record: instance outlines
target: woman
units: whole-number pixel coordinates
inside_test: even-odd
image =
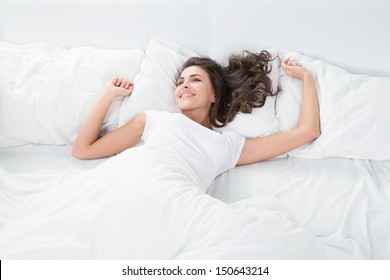
[[[114,98],[129,95],[134,87],[131,82],[118,78],[112,80],[102,94],[81,128],[72,152],[75,157],[88,159],[108,156],[123,152],[93,169],[60,183],[27,206],[23,215],[2,229],[0,233],[0,258],[5,259],[189,259],[229,258],[236,257],[260,259],[271,256],[276,250],[286,258],[291,258],[285,244],[292,244],[296,252],[296,233],[290,234],[290,227],[276,229],[248,218],[247,214],[206,194],[207,190],[217,175],[237,165],[248,164],[277,156],[311,141],[319,135],[318,103],[313,76],[306,70],[295,63],[285,60],[282,65],[287,75],[303,81],[303,100],[300,120],[297,129],[256,139],[247,139],[233,132],[218,133],[212,130],[212,126],[222,126],[231,120],[239,110],[249,110],[255,106],[260,106],[265,94],[269,95],[270,84],[264,77],[267,71],[248,71],[262,65],[251,63],[261,57],[249,55],[249,57],[234,59],[226,69],[209,59],[197,58],[189,59],[180,75],[175,93],[176,103],[182,113],[147,111],[140,114],[123,126],[100,138],[99,133],[104,118]],[[129,149],[141,140],[146,144]],[[300,240],[297,244],[303,244],[302,249],[306,253],[306,243]],[[247,83],[236,82],[243,76]],[[259,76],[263,82],[257,85]],[[226,83],[226,77],[233,79]]]
[[[248,112],[254,107],[263,106],[266,95],[271,95],[270,82],[263,78],[259,80],[257,76],[263,76],[270,71],[266,66],[269,58],[268,54],[264,51],[259,54],[250,54],[230,57],[228,66],[224,69],[212,60],[205,58],[192,58],[187,61],[177,82],[177,87],[175,93],[176,104],[185,117],[211,130],[213,126],[223,126],[234,118],[239,111]],[[298,126],[292,130],[254,139],[246,138],[242,144],[236,165],[250,164],[272,158],[281,155],[306,144],[317,138],[320,134],[319,108],[315,83],[313,76],[308,70],[286,58],[281,65],[287,75],[302,81],[302,106]],[[147,121],[147,115],[142,113],[118,129],[100,138],[99,133],[106,114],[114,98],[127,96],[132,93],[133,83],[120,78],[114,78],[106,88],[84,123],[74,144],[72,155],[81,159],[89,159],[110,156],[121,152],[135,145],[141,140]],[[244,81],[249,83],[248,88],[258,95],[254,101],[246,92],[246,98],[244,102],[239,96],[243,91]],[[255,83],[260,84],[258,88],[253,87]]]

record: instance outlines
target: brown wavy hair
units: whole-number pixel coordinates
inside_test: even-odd
[[[263,107],[267,96],[273,96],[272,83],[268,75],[272,70],[269,62],[273,60],[271,54],[266,51],[255,53],[245,51],[240,55],[235,54],[230,56],[226,68],[222,66],[210,58],[204,57],[193,57],[188,59],[182,67],[181,72],[185,69],[191,66],[196,66],[200,67],[208,73],[213,88],[216,95],[215,101],[212,105],[209,112],[209,117],[211,125],[215,127],[222,127],[233,120],[237,113],[251,113],[253,108]]]
[[[264,50],[259,53],[252,53],[248,51],[243,51],[241,55],[234,54],[229,57],[228,64],[224,69],[228,86],[231,94],[231,102],[228,107],[223,118],[227,123],[232,121],[238,112],[247,113],[251,113],[253,108],[258,108],[264,106],[267,96],[274,96],[272,87],[272,83],[268,75],[272,70],[270,63],[273,59],[271,54]]]

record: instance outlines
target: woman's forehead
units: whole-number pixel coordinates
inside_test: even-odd
[[[193,76],[197,76],[206,77],[208,76],[206,71],[202,68],[198,66],[190,66],[186,68],[181,72],[180,78],[187,78]]]

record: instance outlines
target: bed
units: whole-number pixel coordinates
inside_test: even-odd
[[[153,1],[44,1],[2,0],[0,7],[0,259],[330,259],[390,259],[390,65],[390,41],[382,32],[390,23],[386,13],[390,7],[387,1],[372,1],[369,7],[362,1],[289,1],[225,1],[219,0]],[[289,56],[311,70],[316,77],[321,113],[321,136],[312,143],[277,158],[232,169],[219,176],[209,185],[197,188],[177,183],[180,172],[169,171],[151,155],[134,163],[126,156],[134,151],[126,151],[111,158],[85,161],[74,158],[69,154],[79,128],[105,82],[115,74],[134,80],[135,86],[132,96],[114,102],[105,120],[102,134],[122,125],[138,113],[150,109],[176,112],[172,92],[177,71],[184,61],[191,56],[209,56],[224,64],[229,54],[245,49],[253,51],[267,49],[274,57],[270,78],[277,95],[251,114],[241,114],[225,128],[249,137],[256,137],[290,129],[298,123],[301,84],[286,76],[280,66],[281,60]],[[145,187],[137,178],[126,177],[126,169],[143,167],[142,171],[160,164],[160,174],[170,183]],[[308,14],[317,20],[304,28]],[[365,17],[367,9],[375,10],[375,16]],[[109,23],[100,19],[109,16]],[[88,12],[92,2],[93,12]]]

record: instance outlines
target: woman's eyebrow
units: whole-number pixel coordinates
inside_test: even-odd
[[[204,77],[202,75],[198,74],[191,74],[189,77],[191,78],[197,76]],[[182,79],[186,79],[182,76],[178,78],[180,79],[178,80]]]
[[[193,74],[189,76],[192,77],[197,76],[204,77],[202,75],[198,74]]]

